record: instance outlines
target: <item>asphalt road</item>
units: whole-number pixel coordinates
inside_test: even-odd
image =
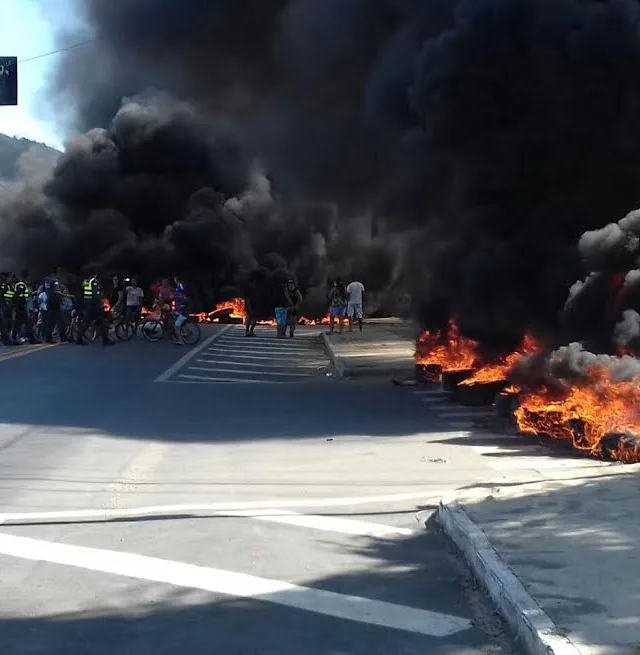
[[[294,340],[275,340],[271,330],[259,327],[256,339],[244,339],[241,330],[207,327],[201,346],[184,351],[168,343],[148,344],[136,341],[113,348],[60,346],[0,350],[0,651],[3,655],[122,654],[149,655],[215,653],[341,655],[507,654],[519,652],[431,518],[438,499],[447,491],[486,477],[494,460],[462,442],[466,417],[449,415],[435,392],[420,394],[382,382],[340,381],[331,371],[316,329],[301,330]]]

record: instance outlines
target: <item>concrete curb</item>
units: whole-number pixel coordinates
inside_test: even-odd
[[[500,612],[510,625],[525,646],[528,653],[532,655],[580,655],[578,648],[567,638],[563,636],[550,618],[529,594],[519,580],[497,553],[480,527],[472,521],[464,509],[455,498],[443,498],[440,503],[438,513],[440,523],[444,531],[458,547],[475,576],[497,605]]]
[[[340,377],[350,377],[350,372],[341,358],[336,355],[328,335],[323,331],[321,334],[325,350],[330,359],[335,370]]]

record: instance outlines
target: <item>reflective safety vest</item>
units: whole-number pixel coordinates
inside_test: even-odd
[[[27,300],[29,296],[29,286],[24,282],[20,281],[15,284],[14,290],[15,288],[15,297],[21,299]]]
[[[84,280],[83,285],[83,296],[85,301],[89,301],[94,300],[94,290],[97,285],[97,277],[92,277],[92,278]]]
[[[4,295],[4,297],[7,302],[11,302],[13,299],[15,295],[15,291],[12,285],[8,284],[7,283],[6,289]]]

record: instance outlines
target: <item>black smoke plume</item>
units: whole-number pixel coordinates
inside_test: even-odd
[[[63,56],[50,90],[53,109],[87,134],[74,140],[40,193],[43,203],[20,200],[4,213],[1,249],[20,259],[60,258],[78,265],[135,265],[145,270],[180,265],[222,287],[237,284],[252,266],[299,271],[315,297],[331,275],[358,276],[368,288],[401,299],[410,291],[416,315],[425,327],[441,327],[453,313],[464,333],[484,341],[516,343],[526,328],[555,333],[575,328],[561,322],[568,286],[584,272],[575,243],[583,234],[640,205],[640,12],[637,0],[185,0],[141,0],[117,2],[87,0],[77,3],[87,28],[60,38],[63,44],[95,36],[94,43]],[[255,189],[256,171],[271,183],[269,208],[237,212],[237,202]],[[613,228],[603,244],[626,263],[634,246]],[[134,97],[152,87],[177,97],[177,107],[169,109],[159,93],[123,106],[121,99]],[[603,250],[587,238],[583,250],[600,270]],[[39,252],[52,234],[56,245]]]

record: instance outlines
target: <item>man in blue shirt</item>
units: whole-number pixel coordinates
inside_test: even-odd
[[[177,345],[186,345],[180,330],[188,318],[188,299],[184,285],[176,276],[175,281],[174,304],[175,317],[174,328],[174,334]]]

